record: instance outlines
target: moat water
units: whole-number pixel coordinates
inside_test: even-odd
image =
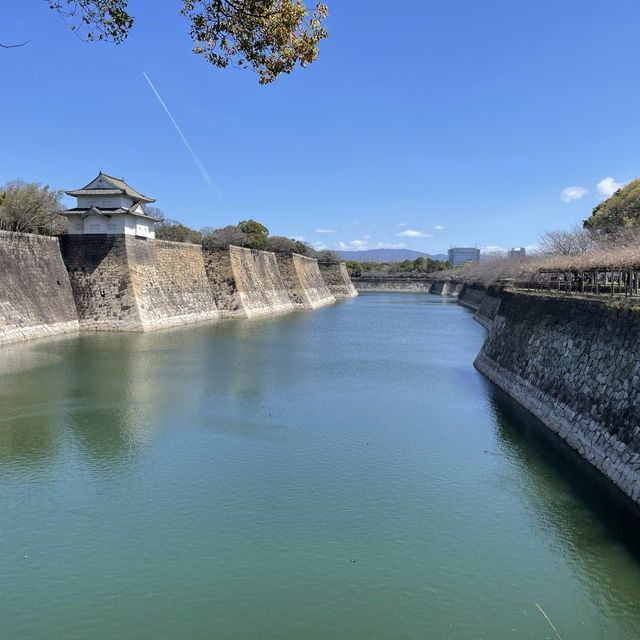
[[[599,478],[544,432],[544,428],[472,368],[486,332],[454,301],[426,294],[367,294],[323,309],[258,320],[221,322],[147,334],[94,334],[39,341],[0,349],[0,637],[14,639],[345,639],[541,639],[558,637],[535,603],[543,609],[563,640],[640,638],[640,556],[637,520]]]

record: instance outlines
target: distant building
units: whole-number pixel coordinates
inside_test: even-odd
[[[526,249],[523,247],[515,247],[517,248],[513,248],[509,251],[509,255],[510,257],[521,256],[525,256],[526,254]]]
[[[134,190],[121,179],[118,179],[100,172],[96,178],[83,188],[65,192],[69,195],[77,198],[77,207],[62,212],[68,219],[68,234],[122,234],[155,239],[154,223],[161,220],[145,212],[144,205],[156,201]]]
[[[476,248],[469,248],[456,247],[448,249],[447,256],[448,261],[455,267],[463,264],[467,262],[478,262],[480,259],[480,250]]]

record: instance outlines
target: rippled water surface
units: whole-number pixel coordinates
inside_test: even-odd
[[[370,294],[316,311],[260,320],[223,322],[148,334],[96,334],[33,342],[0,349],[0,637],[24,639],[301,638],[545,639],[558,637],[534,603],[539,603],[563,639],[640,638],[640,569],[637,521],[598,478],[543,432],[543,428],[475,371],[472,365],[485,331],[451,300],[423,294]]]

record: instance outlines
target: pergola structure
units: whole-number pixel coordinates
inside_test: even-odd
[[[630,268],[612,267],[608,265],[594,266],[568,269],[546,267],[538,270],[536,279],[532,281],[517,281],[514,286],[518,289],[538,290],[550,292],[561,292],[583,294],[608,294],[612,296],[616,294],[623,294],[627,297],[640,296],[640,265]]]

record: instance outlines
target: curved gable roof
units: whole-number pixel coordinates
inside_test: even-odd
[[[95,178],[83,188],[71,191],[64,192],[69,196],[112,195],[122,194],[144,203],[152,203],[156,200],[138,192],[127,184],[123,179],[119,179],[104,173],[101,170],[96,178]],[[107,183],[108,187],[97,186],[93,186],[101,179]],[[110,185],[113,189],[108,189]]]

